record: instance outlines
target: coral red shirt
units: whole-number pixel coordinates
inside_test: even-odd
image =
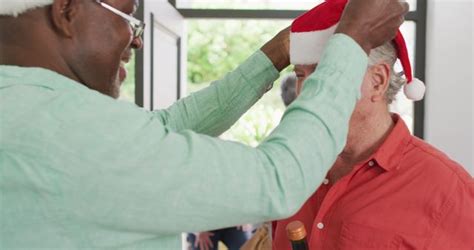
[[[308,240],[311,250],[322,249],[438,249],[442,250],[461,249],[474,249],[474,180],[461,166],[436,149],[416,137],[411,136],[404,122],[398,116],[394,116],[396,125],[386,140],[370,159],[354,167],[352,171],[333,185],[326,180],[314,194],[293,217],[274,223],[274,231],[273,250],[292,250],[286,236],[285,227],[290,221],[299,220],[304,223],[308,234]]]

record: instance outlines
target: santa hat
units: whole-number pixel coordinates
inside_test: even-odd
[[[31,9],[32,9],[49,5],[53,4],[53,0],[0,0],[0,15],[9,16],[17,16]]]
[[[338,25],[348,0],[326,0],[326,1],[294,20],[291,28],[290,41],[290,59],[292,64],[297,65],[309,65],[318,63],[320,59],[327,42],[334,33]],[[405,95],[410,99],[416,101],[423,99],[425,91],[425,86],[423,82],[413,77],[411,65],[408,54],[408,50],[402,33],[399,30],[393,42],[397,51],[397,56],[401,64],[408,84],[404,88]]]

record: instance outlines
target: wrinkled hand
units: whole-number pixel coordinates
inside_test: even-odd
[[[399,28],[404,21],[405,17],[409,10],[409,4],[402,0],[349,0],[337,29],[335,33],[343,33],[351,37],[369,54],[371,49],[378,47],[391,40],[395,37]]]
[[[211,238],[214,234],[215,233],[209,232],[202,232],[198,233],[194,233],[196,237],[196,239],[194,245],[195,248],[199,247],[200,250],[210,250],[214,248]]]
[[[287,27],[281,31],[273,38],[262,47],[261,50],[270,59],[277,70],[281,71],[287,67],[290,63],[289,49],[290,39],[289,41],[291,27]]]

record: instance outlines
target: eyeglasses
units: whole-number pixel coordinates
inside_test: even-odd
[[[141,37],[145,29],[145,24],[144,22],[139,20],[134,17],[127,14],[103,2],[101,1],[103,0],[94,0],[103,7],[107,9],[117,15],[120,16],[126,20],[129,24],[132,29],[133,33],[133,37],[136,38]]]

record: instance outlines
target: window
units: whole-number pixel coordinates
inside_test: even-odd
[[[280,20],[289,24],[289,21],[301,14],[306,10],[323,1],[321,0],[235,0],[231,1],[225,0],[167,0],[171,5],[175,7],[182,16],[191,23],[200,21],[204,18],[215,20],[233,20],[237,19],[244,20],[260,20],[265,22],[270,19],[274,22]],[[427,0],[408,0],[411,7],[411,11],[407,16],[407,22],[403,25],[402,30],[406,38],[410,53],[415,76],[423,81],[425,76],[426,15],[427,4]],[[422,139],[424,135],[424,100],[414,103],[406,99],[403,94],[399,94],[397,103],[391,105],[391,109],[395,112],[400,113],[407,122],[411,131]],[[136,83],[134,88],[133,83],[133,78],[129,78],[129,82],[124,83],[124,97],[129,100],[133,99],[133,89],[143,89],[143,79],[137,79]],[[198,81],[199,75],[193,75],[193,84]],[[250,53],[259,47],[248,47]],[[199,88],[199,85],[189,85],[191,91],[194,87]],[[141,70],[139,62],[137,71]],[[140,104],[140,97],[136,102]],[[194,66],[190,63],[189,67],[196,67]],[[272,36],[267,35],[267,40]],[[143,9],[143,4],[139,6]],[[130,64],[129,68],[134,68]],[[274,90],[278,89],[277,85]],[[205,82],[204,78],[201,82]]]
[[[259,48],[281,30],[289,25],[292,20],[226,20],[204,19],[187,20],[188,43],[187,91],[188,95],[209,85],[211,81],[222,78],[228,72],[234,69]],[[227,132],[221,137],[225,139],[237,141],[256,147],[278,124],[285,109],[280,96],[280,80],[277,80],[272,89]],[[286,71],[292,71],[291,66]]]
[[[232,1],[222,0],[169,0],[170,3],[175,6],[185,18],[236,18],[259,19],[264,18],[283,19],[290,20],[301,14],[306,10],[323,1],[321,0],[294,0],[290,1],[284,0],[236,0]],[[406,17],[407,21],[402,27],[402,31],[405,36],[409,50],[413,67],[413,73],[419,79],[424,80],[425,72],[426,14],[427,0],[408,0],[411,12]],[[400,94],[397,99],[397,102],[391,106],[392,111],[400,113],[407,123],[411,131],[420,138],[424,138],[424,100],[414,103],[406,99],[404,95]]]

